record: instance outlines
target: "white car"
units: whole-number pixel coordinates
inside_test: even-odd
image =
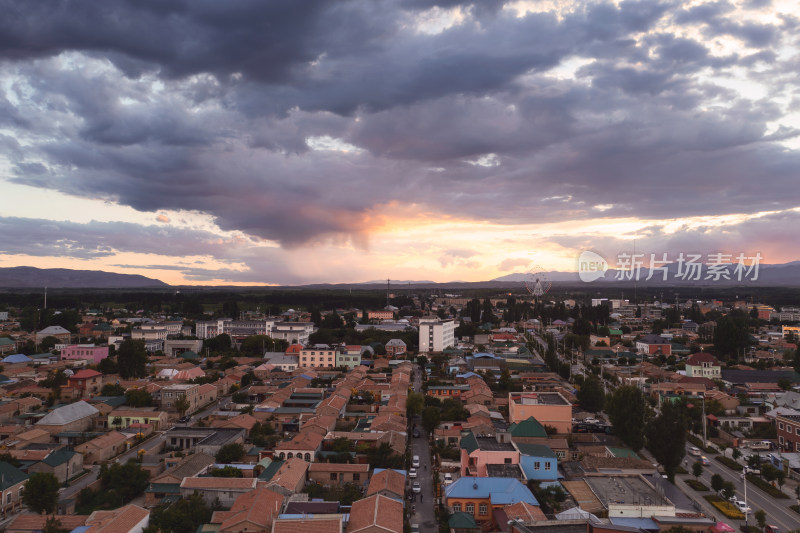
[[[417,472],[416,468],[411,468],[409,471],[409,477],[412,478],[412,479],[417,477]]]
[[[744,513],[748,513],[748,514],[752,512],[752,510],[744,501],[738,500],[734,502],[733,503],[740,512]]]
[[[693,456],[700,456],[702,453],[700,449],[694,446],[693,446],[689,448],[688,453]]]
[[[584,423],[591,424],[599,424],[600,422],[598,419],[590,417],[586,417],[588,418],[584,418]]]
[[[411,533],[420,533],[420,528],[418,524],[414,523],[412,523],[411,526]]]
[[[451,474],[449,473],[445,473],[443,483],[444,486],[448,486],[452,484],[453,483],[453,479]]]
[[[421,486],[419,482],[418,481],[414,481],[412,485],[412,492],[416,494],[417,494],[421,493]]]

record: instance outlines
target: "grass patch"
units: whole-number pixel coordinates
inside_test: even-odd
[[[784,493],[779,489],[769,484],[768,482],[753,474],[747,474],[747,481],[751,483],[769,495],[776,498],[785,499],[789,499],[789,496]]]
[[[681,466],[678,466],[676,469],[676,474],[687,474],[689,473],[686,469]]]
[[[725,501],[717,495],[707,495],[703,497],[727,518],[738,520],[742,520],[745,518],[744,514],[737,509],[732,503]]]
[[[696,447],[700,449],[707,454],[712,454],[716,455],[718,452],[714,449],[708,448],[704,446],[702,440],[698,438],[693,435],[687,435],[687,440],[691,443]]]
[[[732,459],[724,456],[718,456],[714,459],[723,464],[727,467],[737,472],[741,472],[744,468],[739,463]]]
[[[693,479],[688,479],[690,480],[685,480],[686,484],[696,491],[708,491],[709,489],[708,487],[701,482],[697,480]]]
[[[791,505],[790,508],[791,509],[797,513],[800,514],[800,505],[794,504],[796,505]]]

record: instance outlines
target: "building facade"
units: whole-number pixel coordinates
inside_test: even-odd
[[[419,325],[419,353],[441,352],[446,348],[454,346],[455,342],[455,320],[421,319]]]

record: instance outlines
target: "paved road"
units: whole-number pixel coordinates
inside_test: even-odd
[[[784,532],[795,529],[800,521],[800,515],[789,509],[789,505],[796,503],[795,498],[783,499],[776,499],[768,495],[750,483],[747,483],[747,504],[754,510],[749,515],[748,524],[755,525],[754,512],[760,509],[764,510],[768,517],[768,523],[779,526]],[[744,485],[740,475],[717,461],[713,456],[708,456],[710,464],[704,467],[704,471],[700,479],[706,486],[711,487],[711,475],[720,474],[724,480],[733,482],[736,489],[737,498],[744,500]],[[691,489],[687,489],[689,495],[699,503],[708,505],[703,496],[709,493],[699,493]],[[744,521],[737,521],[724,518],[721,513],[714,509],[712,514],[733,526],[744,525]],[[687,454],[687,470],[690,470],[694,457]]]
[[[411,441],[411,454],[420,456],[420,466],[416,481],[420,482],[422,493],[413,496],[412,503],[415,507],[415,513],[411,515],[410,522],[419,524],[421,533],[428,532],[432,533],[438,531],[438,527],[435,516],[433,482],[430,447],[426,432],[422,427],[420,417],[415,417],[417,426],[421,434],[419,438],[409,437]],[[421,381],[419,369],[415,369],[414,376],[414,391],[421,392]]]
[[[78,480],[72,486],[59,490],[59,500],[64,500],[72,498],[76,496],[78,492],[92,483],[97,480],[101,466],[96,465],[90,466],[90,472]]]

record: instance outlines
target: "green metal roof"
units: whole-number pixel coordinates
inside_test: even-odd
[[[470,430],[470,432],[461,438],[460,446],[462,449],[466,449],[468,453],[471,453],[480,447],[474,434]]]
[[[549,446],[538,444],[517,443],[516,445],[518,448],[521,454],[536,457],[557,458],[555,454]]]
[[[43,461],[46,464],[52,467],[58,466],[67,462],[76,455],[76,452],[64,449],[60,449],[48,455]]]
[[[448,519],[448,525],[450,529],[477,529],[478,527],[473,515],[465,512],[456,512]]]
[[[513,437],[547,437],[547,433],[543,426],[532,416],[527,419],[520,422],[511,424],[508,429]]]
[[[284,463],[284,460],[276,460],[274,459],[272,463],[262,471],[258,478],[259,480],[264,481],[270,481],[274,475],[275,475]]]
[[[5,462],[0,462],[0,490],[5,490],[29,478],[29,476],[9,463]]]

